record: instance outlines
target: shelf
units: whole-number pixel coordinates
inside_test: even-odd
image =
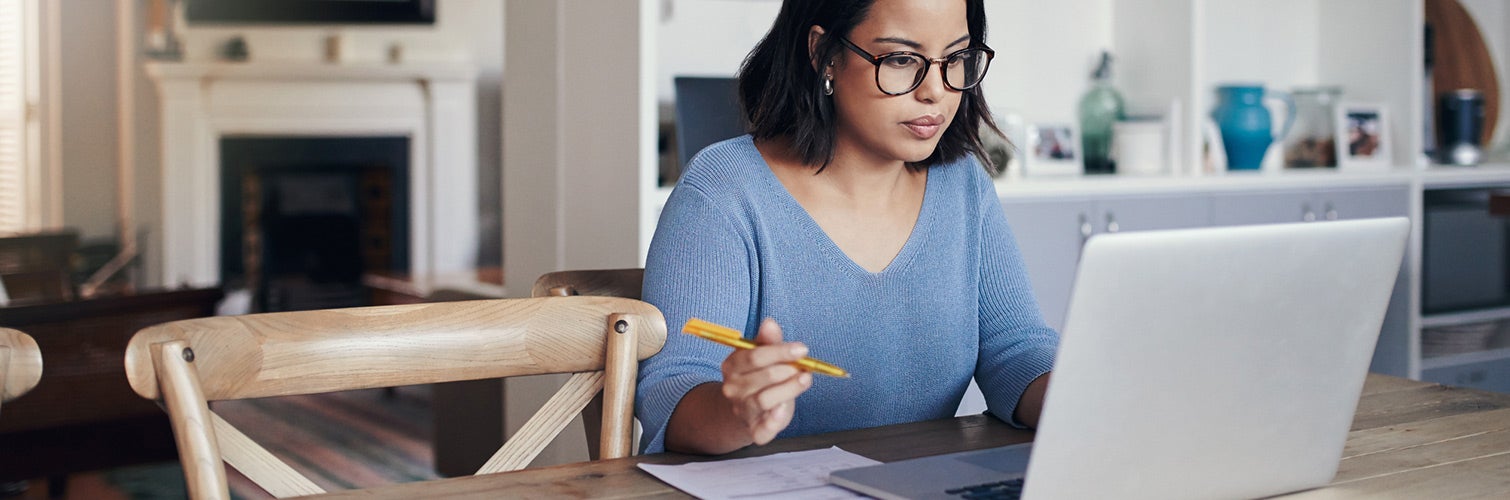
[[[1423,315],[1421,321],[1421,328],[1429,328],[1477,323],[1507,319],[1510,319],[1510,307],[1500,307],[1502,308],[1483,309],[1450,313]]]
[[[1460,366],[1486,362],[1510,359],[1510,347],[1496,349],[1426,358],[1421,361],[1421,370],[1427,370]]]

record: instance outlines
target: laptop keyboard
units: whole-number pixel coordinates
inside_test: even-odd
[[[1020,498],[1024,482],[1023,478],[1009,480],[947,490],[947,494],[970,500],[983,499],[992,499],[1015,500]]]

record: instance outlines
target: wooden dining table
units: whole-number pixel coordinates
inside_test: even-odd
[[[1289,499],[1380,498],[1510,498],[1510,395],[1426,383],[1371,373],[1365,384],[1338,471],[1330,486],[1282,496]],[[636,467],[640,463],[667,464],[746,457],[835,446],[883,462],[1032,441],[1033,434],[984,415],[960,417],[784,439],[717,457],[662,453],[493,474],[328,493],[311,498],[413,499],[423,498],[688,498],[685,494]]]

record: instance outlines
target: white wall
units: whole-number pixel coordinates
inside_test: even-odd
[[[1050,2],[1027,0],[987,0],[985,4],[988,19],[987,44],[997,52],[982,88],[988,102],[995,110],[1012,110],[1022,114],[1028,122],[1072,123],[1077,121],[1076,110],[1079,98],[1087,88],[1101,49],[1113,48],[1112,0],[1062,0]]]
[[[60,139],[63,192],[63,225],[79,229],[84,238],[108,238],[114,236],[117,219],[117,135],[115,51],[115,26],[113,5],[97,0],[61,0],[60,35],[61,134]]]
[[[1111,9],[1113,0],[1065,0],[1041,3],[1030,0],[985,0],[988,23],[988,44],[998,53],[982,89],[993,108],[1015,110],[1031,121],[1074,121],[1076,102],[1086,87],[1100,50],[1112,46]],[[775,1],[725,0],[673,0],[663,5],[658,44],[657,96],[660,102],[672,101],[671,78],[675,75],[733,76],[747,53],[769,29],[781,4]]]
[[[673,101],[672,77],[677,76],[733,76],[748,53],[770,28],[782,4],[777,1],[725,0],[669,0],[661,3],[660,20],[657,42],[658,67],[656,72],[657,100],[662,103]]]

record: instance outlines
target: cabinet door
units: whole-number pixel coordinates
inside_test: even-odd
[[[1319,218],[1326,220],[1338,220],[1403,216],[1408,216],[1410,199],[1408,188],[1401,187],[1323,190],[1317,192],[1315,197]]]
[[[1021,251],[1040,308],[1048,325],[1057,330],[1062,328],[1081,246],[1093,230],[1093,204],[1088,201],[1036,200],[1005,200],[1002,204]]]
[[[1316,202],[1320,209],[1320,218],[1327,220],[1338,220],[1401,216],[1409,214],[1410,192],[1404,187],[1376,188],[1323,190],[1316,192]],[[1408,329],[1409,274],[1406,262],[1410,260],[1407,254],[1400,267],[1380,334],[1370,369],[1375,372],[1403,377],[1408,375],[1410,344]]]
[[[1145,230],[1177,229],[1203,227],[1210,224],[1209,197],[1204,195],[1127,198],[1104,200],[1097,203],[1098,215],[1095,226],[1098,232],[1140,231]]]
[[[1220,193],[1212,195],[1211,208],[1211,217],[1212,225],[1219,226],[1299,222],[1318,219],[1313,192],[1294,189],[1293,191],[1269,191],[1253,193]]]

